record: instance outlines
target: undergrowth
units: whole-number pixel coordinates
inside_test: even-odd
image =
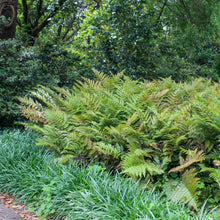
[[[61,154],[60,163],[64,163],[81,158],[88,161],[95,161],[114,168],[136,180],[141,179],[143,184],[149,182],[154,187],[156,186],[166,192],[168,197],[187,204],[195,210],[199,209],[208,197],[207,205],[211,208],[220,203],[220,101],[220,85],[204,79],[196,79],[191,82],[177,83],[170,78],[152,81],[135,81],[121,73],[110,77],[95,71],[96,76],[95,80],[85,79],[71,90],[56,87],[52,90],[42,86],[32,92],[33,98],[18,98],[23,103],[20,107],[24,116],[31,120],[25,124],[43,135],[38,140],[38,145],[47,145]]]
[[[19,130],[15,131],[5,130],[0,132],[0,191],[14,196],[20,201],[27,203],[30,210],[35,210],[39,216],[49,219],[59,219],[65,216],[67,220],[77,219],[104,219],[122,219],[126,220],[141,219],[164,219],[176,220],[195,219],[208,219],[210,216],[217,220],[217,214],[213,213],[206,213],[204,206],[196,215],[183,205],[179,205],[174,201],[168,201],[164,195],[152,189],[148,190],[144,186],[142,189],[137,181],[136,185],[129,180],[124,179],[117,174],[112,176],[100,166],[92,165],[94,166],[79,165],[74,162],[67,165],[62,165],[57,162],[53,154],[45,146],[35,146],[35,139],[40,136],[35,133]]]

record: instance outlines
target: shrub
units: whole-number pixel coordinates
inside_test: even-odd
[[[15,122],[21,120],[21,119],[18,107],[16,106],[17,100],[15,96],[23,96],[28,94],[29,90],[33,89],[37,84],[41,84],[49,86],[55,85],[64,86],[71,86],[76,78],[77,75],[73,65],[78,58],[71,55],[61,47],[48,44],[33,47],[25,48],[22,46],[21,42],[14,40],[8,40],[6,41],[0,41],[0,60],[1,64],[0,73],[0,116],[1,126],[10,126]]]
[[[74,87],[74,91],[70,91],[57,87],[53,90],[42,86],[31,94],[43,102],[32,99],[20,98],[18,99],[25,104],[20,107],[24,115],[32,121],[28,126],[41,133],[42,137],[38,139],[38,144],[51,146],[62,155],[61,164],[71,159],[84,158],[101,162],[108,166],[113,166],[130,176],[137,179],[141,178],[145,182],[151,180],[152,183],[162,186],[167,182],[167,187],[177,185],[176,191],[170,194],[174,199],[186,201],[196,209],[198,205],[197,200],[198,196],[200,202],[211,196],[214,205],[219,203],[219,169],[215,162],[219,163],[220,147],[219,143],[220,133],[220,118],[219,114],[220,98],[219,85],[199,78],[190,83],[176,83],[169,78],[158,81],[148,82],[133,81],[121,73],[112,77],[108,77],[96,71],[96,81],[84,78],[84,82],[79,83],[78,87]],[[209,189],[201,186],[199,194],[199,184],[209,185]]]

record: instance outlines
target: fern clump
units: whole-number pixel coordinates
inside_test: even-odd
[[[157,185],[166,185],[165,182],[170,183],[174,180],[177,181],[177,190],[169,193],[179,201],[185,201],[196,209],[199,203],[209,196],[213,196],[213,204],[219,203],[219,190],[220,120],[220,85],[199,79],[186,83],[176,83],[169,78],[158,81],[135,81],[121,73],[110,77],[95,71],[96,78],[93,80],[84,78],[71,91],[56,87],[53,90],[42,86],[32,92],[33,98],[18,98],[23,104],[19,106],[23,114],[31,121],[25,125],[43,134],[38,140],[38,144],[50,146],[61,154],[60,163],[84,157],[88,161],[95,161],[116,168],[127,175],[145,182],[149,181]],[[205,185],[212,183],[210,190],[200,187],[201,183]],[[177,193],[185,187],[189,193]],[[190,182],[194,184],[190,187]]]

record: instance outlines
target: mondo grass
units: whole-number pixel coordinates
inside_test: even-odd
[[[38,215],[45,218],[49,216],[49,219],[59,219],[65,216],[67,220],[76,219],[98,219],[112,219],[116,220],[119,219],[130,220],[137,219],[141,220],[156,219],[170,219],[174,220],[197,219],[208,219],[211,217],[217,220],[217,217],[210,213],[206,213],[203,208],[197,216],[187,208],[174,202],[166,200],[165,196],[153,190],[140,189],[138,183],[134,184],[118,175],[112,175],[97,166],[81,167],[74,163],[67,165],[59,165],[54,159],[54,155],[44,147],[35,145],[35,140],[38,135],[31,132],[17,130],[17,131],[4,130],[0,132],[0,191],[14,196],[20,201],[27,203],[31,210],[35,210]]]

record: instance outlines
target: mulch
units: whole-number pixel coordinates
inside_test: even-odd
[[[4,194],[0,194],[0,220],[39,220],[43,220],[38,217],[38,216],[31,212],[29,212],[27,206],[24,204],[15,202],[15,198],[11,196]]]

